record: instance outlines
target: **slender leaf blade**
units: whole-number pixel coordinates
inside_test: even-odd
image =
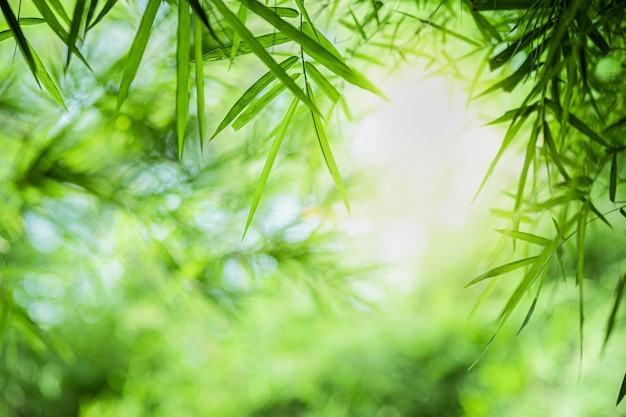
[[[201,21],[196,15],[194,18],[194,46],[195,68],[196,93],[198,129],[200,138],[200,144],[201,154],[203,151],[204,141],[206,134],[205,106],[204,73],[203,74],[204,65],[202,59],[202,30]]]
[[[471,280],[465,287],[466,288],[484,280],[498,276],[502,275],[515,270],[532,264],[536,262],[540,258],[537,256],[534,256],[522,259],[505,264],[492,269],[486,272]]]
[[[189,109],[189,81],[190,73],[189,56],[190,46],[191,24],[190,14],[188,0],[179,0],[178,7],[177,43],[176,56],[176,127],[178,142],[179,159],[182,156]]]
[[[521,232],[517,230],[513,230],[497,229],[496,231],[501,234],[508,237],[515,239],[523,240],[524,241],[542,246],[549,246],[552,242],[551,240],[531,233]]]

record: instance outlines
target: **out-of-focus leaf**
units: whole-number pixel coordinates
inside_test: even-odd
[[[612,156],[610,171],[609,190],[609,197],[611,202],[615,202],[616,197],[617,181],[617,154],[614,152]]]
[[[333,103],[338,101],[340,97],[340,94],[337,90],[321,73],[313,64],[309,62],[305,62],[305,69],[307,72],[307,76],[309,76],[314,82],[324,93]]]
[[[294,115],[299,102],[298,99],[293,99],[282,121],[279,126],[274,140],[265,162],[264,167],[255,190],[242,238],[246,235],[262,196],[273,165],[278,153],[284,137]]]
[[[496,231],[508,237],[521,240],[542,246],[549,246],[552,242],[551,240],[546,238],[529,233],[517,231],[518,230],[511,230],[497,229]]]
[[[176,126],[178,142],[179,157],[181,157],[183,152],[189,107],[189,84],[190,68],[189,59],[191,28],[191,21],[188,0],[179,0],[178,7],[177,41],[176,58]]]
[[[625,287],[626,287],[626,274],[622,274],[618,282],[614,297],[614,300],[611,312],[608,319],[607,324],[603,346],[605,348],[610,337],[612,333],[619,308],[620,307]]]
[[[512,271],[529,265],[534,263],[540,257],[534,256],[515,261],[492,269],[486,272],[471,280],[465,287],[466,288],[484,280],[490,278],[502,275]]]
[[[312,38],[297,29],[282,19],[271,10],[256,0],[243,0],[243,2],[249,9],[275,27],[284,34],[300,44],[306,53],[308,54],[321,64],[350,83],[372,92],[382,97],[385,97],[381,91],[361,74],[347,66],[345,63],[338,59]]]
[[[121,107],[128,94],[130,86],[136,75],[149,39],[152,26],[161,3],[161,0],[148,0],[146,8],[142,16],[137,33],[131,45],[126,62],[125,70],[123,76],[118,95],[117,106],[118,112]]]
[[[276,79],[276,74],[270,70],[260,78],[249,88],[244,93],[231,108],[218,127],[211,137],[211,140],[226,127],[250,104],[261,91],[267,87],[270,83]],[[292,67],[300,58],[293,56],[286,59],[279,64],[280,68],[285,71]]]
[[[222,0],[213,0],[213,4],[231,27],[241,36],[242,40],[248,44],[252,50],[276,76],[282,82],[304,103],[314,112],[320,112],[306,95],[294,82],[289,76],[274,60],[249,30],[230,10]],[[251,9],[250,4],[257,2],[243,1],[244,4]],[[276,14],[259,3],[262,8],[268,10],[268,12],[275,16]],[[279,17],[277,17],[281,22],[285,22]]]
[[[333,156],[321,119],[317,113],[310,111],[311,114],[314,130],[327,167],[338,191],[348,212],[350,212],[350,204],[344,184]],[[314,96],[309,84],[307,82],[306,86],[308,95],[314,103],[315,101]]]
[[[471,0],[472,6],[475,11],[499,10],[507,10],[528,9],[538,2],[535,0]]]
[[[573,127],[580,132],[585,135],[590,139],[594,141],[607,148],[609,147],[608,143],[595,131],[579,118],[570,113],[569,113],[567,118],[567,122]],[[546,103],[550,109],[554,112],[557,117],[560,117],[563,112],[563,110],[560,104],[552,100],[546,99]]]
[[[212,62],[222,60],[231,59],[235,57],[253,53],[253,49],[245,42],[240,41],[238,45],[234,43],[228,44],[218,48],[205,52],[202,58],[203,62]],[[262,47],[266,49],[275,46],[283,44],[291,41],[290,38],[279,33],[273,33],[269,34],[261,35],[255,38]],[[237,46],[236,50],[233,48]]]

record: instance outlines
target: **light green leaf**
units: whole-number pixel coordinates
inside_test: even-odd
[[[93,21],[89,23],[88,24],[87,30],[89,30],[99,23],[103,17],[105,17],[117,2],[117,0],[107,0],[105,4],[99,13]]]
[[[229,44],[209,51],[204,54],[202,58],[203,62],[212,62],[222,60],[231,59],[235,57],[252,53],[253,49],[245,42],[238,42],[236,50],[235,48],[235,43]],[[292,41],[291,39],[279,33],[271,33],[269,34],[261,35],[255,38],[262,47],[266,49]],[[241,36],[236,35],[234,40],[241,39]]]
[[[247,107],[247,108],[232,124],[233,130],[238,131],[247,124],[282,92],[286,89],[285,84],[278,84],[265,94],[257,99]],[[299,78],[301,74],[299,73],[290,76],[294,81]]]
[[[245,237],[257,209],[270,173],[289,125],[295,113],[299,100],[294,97],[281,123],[278,128],[274,141],[267,157],[253,197],[250,209],[243,234],[242,239]]]
[[[148,3],[142,16],[138,30],[128,53],[124,72],[118,95],[117,106],[118,112],[121,107],[128,94],[130,86],[136,75],[149,39],[152,26],[161,3],[161,0],[148,0]]]
[[[276,75],[274,71],[269,71],[256,81],[237,101],[229,111],[211,137],[212,139],[218,134],[236,118],[255,98],[261,91],[267,87],[270,83],[276,79]],[[290,68],[297,62],[299,58],[295,56],[293,56],[286,59],[278,65],[284,71]]]
[[[332,153],[321,119],[317,113],[310,111],[315,133],[326,164],[337,189],[348,212],[350,212],[350,205],[345,187]],[[307,93],[311,100],[315,103],[314,97],[308,82],[306,83]]]
[[[189,57],[190,46],[191,24],[189,5],[187,0],[179,0],[178,7],[177,41],[176,58],[176,127],[178,142],[179,157],[182,157],[189,109],[189,78],[190,74]]]
[[[205,103],[204,80],[202,54],[202,27],[200,18],[196,15],[194,19],[194,45],[195,67],[197,112],[198,127],[200,139],[200,148],[202,154],[204,144],[206,120],[205,119]]]
[[[296,10],[292,8],[286,7],[269,7],[272,11],[278,15],[278,16],[288,18],[296,18],[300,16],[300,13]]]
[[[244,53],[239,53],[239,50],[241,42],[241,36],[235,31],[231,48],[231,52],[230,56],[231,62],[231,66],[234,59],[237,55],[241,55]],[[247,13],[248,9],[242,4],[240,4],[238,12],[238,17],[241,22],[245,24],[247,17]],[[253,51],[249,49],[248,53]]]
[[[309,62],[305,62],[304,66],[307,74],[314,82],[329,98],[333,103],[337,102],[340,98],[340,94],[334,86],[329,82],[313,64]]]
[[[241,36],[242,40],[248,44],[252,50],[270,70],[275,73],[276,77],[282,82],[304,103],[315,112],[319,112],[315,105],[310,101],[304,93],[293,81],[289,76],[275,61],[249,30],[231,11],[222,0],[211,0],[216,8],[226,21],[232,28],[236,32]],[[247,0],[244,4],[250,8]],[[275,17],[277,15],[269,10]],[[265,6],[260,5],[266,10]]]
[[[350,83],[372,92],[384,98],[386,97],[377,87],[361,74],[347,66],[344,62],[338,59],[321,45],[310,37],[282,19],[271,10],[256,0],[242,0],[245,5],[256,14],[271,24],[284,34],[300,44],[306,53],[312,57],[318,62],[326,67],[331,71],[340,76]]]
[[[523,240],[524,241],[542,246],[546,246],[551,245],[552,241],[546,238],[532,234],[515,230],[511,230],[497,229],[496,231],[501,234],[508,237],[515,239]]]
[[[466,288],[484,280],[490,278],[502,275],[512,271],[526,266],[535,263],[539,258],[538,256],[534,256],[519,260],[497,267],[486,272],[471,280],[465,287]]]
[[[626,287],[626,274],[622,274],[619,280],[615,293],[614,300],[611,312],[608,319],[604,342],[603,343],[603,349],[605,348],[610,337],[612,333],[619,308],[620,307],[625,287]]]

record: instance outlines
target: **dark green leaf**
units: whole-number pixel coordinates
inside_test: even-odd
[[[622,382],[620,390],[618,396],[616,404],[616,406],[620,404],[626,394],[626,373]]]
[[[190,70],[189,59],[191,28],[191,18],[189,8],[188,0],[179,0],[178,7],[177,41],[176,58],[176,129],[178,141],[179,158],[182,156],[189,109],[189,84]]]
[[[103,17],[105,17],[117,2],[117,0],[107,0],[105,4],[99,13],[96,17],[92,22],[88,23],[87,30],[89,30],[99,23]]]
[[[202,154],[205,135],[205,127],[206,123],[205,118],[205,101],[203,64],[202,57],[202,28],[200,19],[195,15],[194,22],[194,47],[195,67],[196,89],[197,113],[198,127],[200,139],[200,148]]]
[[[76,0],[74,11],[71,24],[67,43],[71,46],[68,50],[65,66],[66,70],[69,66],[72,54],[72,45],[75,45],[79,37],[84,14],[85,10],[85,0]]]
[[[616,153],[613,153],[612,156],[610,171],[609,192],[610,201],[614,203],[616,198],[617,180],[617,157]]]

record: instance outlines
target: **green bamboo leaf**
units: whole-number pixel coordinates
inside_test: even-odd
[[[552,242],[551,240],[543,237],[528,233],[515,230],[496,229],[496,231],[501,234],[508,237],[515,239],[523,240],[524,241],[542,246],[549,246]]]
[[[306,53],[312,57],[318,62],[326,67],[331,71],[340,76],[350,83],[372,92],[384,98],[384,94],[373,84],[361,74],[347,66],[343,61],[339,60],[316,41],[282,19],[271,10],[256,0],[241,0],[249,9],[275,27],[284,34],[300,44]]]
[[[16,17],[7,0],[0,0],[0,9],[2,12],[8,25],[10,30],[15,38],[19,48],[31,72],[34,76],[39,85],[39,81],[37,77],[37,70],[34,58],[26,38],[23,33]]]
[[[340,94],[337,90],[321,73],[313,64],[309,62],[305,62],[304,66],[307,74],[332,102],[334,103],[338,101],[340,97]]]
[[[302,23],[301,29],[303,33],[312,38],[316,39],[320,45],[337,59],[342,62],[346,62],[344,59],[339,52],[335,47],[332,42],[329,41],[322,32],[319,31],[306,21]]]
[[[294,115],[299,102],[297,98],[294,98],[291,103],[282,121],[277,130],[276,135],[271,148],[265,162],[264,167],[255,190],[242,238],[244,238],[251,223],[264,191],[270,173],[278,153],[284,137]]]
[[[607,327],[603,344],[603,349],[605,348],[610,337],[612,333],[619,308],[620,307],[625,287],[626,287],[626,274],[622,274],[622,275],[618,281],[617,287],[615,293],[612,309],[607,322]]]
[[[535,0],[472,0],[473,10],[477,11],[498,10],[513,10],[520,9],[527,10],[538,2]]]
[[[30,50],[34,61],[36,78],[40,81],[43,86],[54,99],[66,110],[68,110],[61,93],[49,74],[43,64],[39,57],[33,48],[28,44]]]
[[[141,19],[139,27],[128,53],[124,72],[118,95],[117,106],[118,112],[121,107],[128,94],[130,86],[136,75],[149,39],[152,26],[161,3],[161,0],[149,0]]]
[[[77,40],[78,40],[83,20],[83,16],[85,11],[86,0],[77,0],[75,4],[73,15],[68,38],[68,45],[75,45]],[[65,66],[66,70],[69,66],[72,54],[72,47],[68,51]]]
[[[231,48],[231,52],[230,57],[231,61],[231,65],[238,53],[241,42],[241,36],[235,31]],[[247,13],[248,9],[242,4],[240,4],[238,12],[238,17],[241,22],[245,24],[247,17]],[[251,52],[251,50],[248,51]]]
[[[580,357],[582,361],[583,341],[584,309],[584,272],[585,250],[585,240],[587,221],[588,207],[584,204],[579,214],[577,233],[577,255],[578,255],[576,271],[576,280],[579,290],[579,326],[580,348]]]
[[[89,25],[92,20],[98,5],[99,1],[100,0],[90,0],[89,3],[86,14],[85,21],[85,34],[87,31],[87,29]]]
[[[535,157],[536,144],[538,137],[540,127],[540,123],[535,123],[532,130],[527,144],[522,171],[519,176],[517,193],[516,191],[514,206],[513,229],[517,230],[519,226],[519,216],[524,198],[524,193],[529,170],[531,164]],[[539,122],[539,117],[536,121]]]
[[[24,25],[35,25],[45,23],[45,19],[37,18],[20,18],[19,20],[19,24],[23,26]],[[2,41],[13,37],[13,32],[9,29],[1,31],[0,32],[0,41]]]
[[[206,124],[205,117],[205,103],[204,80],[202,54],[202,31],[201,20],[196,14],[194,20],[194,47],[195,65],[196,87],[197,115],[201,154],[203,150],[205,135],[205,128]]]
[[[612,158],[610,170],[609,193],[610,201],[614,203],[616,198],[617,180],[617,155],[614,151]]]
[[[533,300],[533,301],[526,316],[525,316],[524,320],[517,333],[517,335],[519,335],[529,322],[535,310],[536,304],[538,300],[538,296],[536,296]]]
[[[625,375],[621,385],[617,400],[616,405],[617,407],[623,399],[626,394],[626,373]]]
[[[300,13],[296,10],[292,8],[286,7],[269,7],[270,11],[271,10],[279,16],[281,17],[290,18],[296,18],[300,16]]]
[[[67,25],[71,24],[71,20],[64,7],[61,1],[59,0],[47,0],[50,5]]]
[[[252,50],[275,75],[282,82],[305,104],[315,112],[320,112],[304,93],[293,81],[289,76],[274,60],[248,29],[230,10],[222,0],[211,0],[216,8],[235,32],[239,33],[243,41],[250,46]],[[248,0],[244,4],[250,8]],[[268,12],[276,16],[272,11]],[[261,7],[266,8],[259,4]],[[277,18],[282,21],[278,16]]]
[[[287,88],[284,84],[278,84],[265,94],[260,97],[247,107],[247,108],[232,124],[232,128],[236,131],[238,131],[248,123],[281,93]],[[301,74],[300,73],[290,76],[294,81],[299,78]]]
[[[97,24],[105,17],[117,2],[117,0],[107,0],[103,7],[96,17],[96,18],[87,25],[87,31],[94,27]]]
[[[551,156],[552,160],[563,177],[566,181],[570,181],[570,177],[565,168],[563,163],[564,159],[561,155],[557,150],[551,131],[547,122],[544,119],[543,124],[543,134],[544,142],[547,146],[549,152]]]
[[[580,132],[585,135],[590,139],[594,141],[607,148],[611,146],[596,132],[590,127],[580,119],[568,112],[567,122],[573,127]],[[560,104],[552,100],[546,99],[546,103],[548,106],[555,114],[558,117],[564,112]]]
[[[249,105],[260,92],[267,87],[270,83],[276,79],[276,73],[272,71],[269,71],[260,78],[249,88],[244,93],[231,108],[218,127],[211,137],[211,140],[226,127]],[[279,64],[279,67],[284,71],[290,68],[298,61],[298,57],[293,56],[286,59]]]
[[[68,47],[68,51],[71,51],[90,71],[91,68],[86,60],[75,44],[69,43],[69,34],[57,19],[54,13],[45,0],[32,0],[38,10],[50,28]]]
[[[350,205],[343,181],[336,164],[319,114],[312,111],[310,111],[311,116],[315,133],[326,164],[337,189],[348,212],[350,212]],[[312,101],[315,103],[315,99],[309,84],[307,81],[306,85],[307,93]]]
[[[178,7],[177,41],[176,60],[176,127],[178,142],[179,157],[182,157],[189,109],[189,83],[190,71],[189,60],[191,25],[191,18],[188,0],[179,0]]]
[[[488,271],[471,280],[465,287],[466,288],[484,280],[505,274],[512,271],[526,266],[535,263],[539,258],[539,256],[534,256],[515,261],[495,268]]]
[[[622,216],[625,217],[626,217],[626,209],[625,211],[623,207],[620,207],[619,211]]]
[[[235,35],[234,41],[238,39],[240,40],[237,46],[237,49],[234,49],[235,43],[228,44],[218,48],[205,52],[202,58],[204,62],[212,62],[222,60],[231,59],[235,57],[253,53],[253,49],[245,42],[241,42],[241,36]],[[266,49],[292,41],[290,38],[279,33],[271,33],[269,34],[261,35],[255,38],[262,47]],[[232,51],[236,51],[234,56]]]

